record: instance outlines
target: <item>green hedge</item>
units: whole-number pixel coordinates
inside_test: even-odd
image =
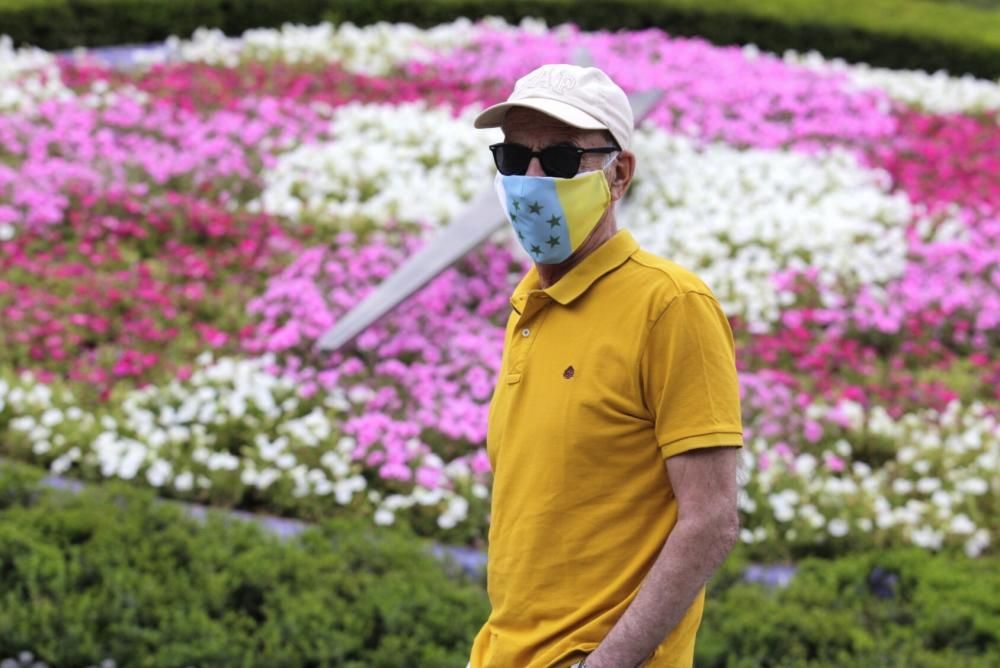
[[[993,78],[1000,77],[1000,11],[922,0],[851,0],[832,2],[825,0],[603,0],[599,2],[582,2],[578,0],[438,0],[434,2],[411,2],[407,0],[341,0],[339,10],[329,14],[332,19],[344,18],[363,24],[385,17],[427,26],[458,16],[500,15],[512,21],[524,16],[540,16],[552,24],[572,22],[589,29],[661,27],[671,34],[701,36],[717,44],[753,43],[768,51],[816,50],[827,56],[888,67],[932,70],[943,69]]]
[[[0,464],[0,660],[29,650],[51,666],[86,666],[113,657],[119,666],[270,666],[463,666],[472,640],[489,609],[481,583],[473,584],[427,555],[422,543],[403,531],[340,522],[311,530],[295,541],[279,542],[250,523],[210,517],[206,525],[188,519],[176,506],[118,485],[106,485],[74,495],[40,487],[38,468]],[[771,589],[744,581],[745,557],[738,550],[712,581],[696,648],[698,668],[848,666],[916,668],[989,667],[1000,665],[1000,558],[977,559],[905,549],[864,553],[833,560],[804,560],[788,588]]]
[[[35,468],[0,466],[0,660],[28,650],[51,666],[86,666],[111,657],[121,666],[239,666],[450,667],[464,665],[474,636],[489,611],[482,585],[465,581],[456,568],[443,568],[412,535],[341,522],[311,530],[292,542],[280,542],[251,523],[212,516],[203,524],[187,518],[178,507],[112,484],[75,495],[39,487]]]
[[[1000,9],[991,1],[943,2],[939,0],[854,0],[835,2],[819,0],[523,0],[232,0],[0,0],[0,32],[12,35],[16,41],[52,49],[156,41],[173,34],[187,36],[199,25],[219,27],[231,35],[252,27],[277,26],[286,21],[314,23],[322,18],[366,24],[381,20],[409,22],[427,26],[466,16],[498,15],[514,21],[524,16],[538,16],[552,24],[572,22],[589,29],[660,27],[673,34],[703,36],[718,44],[754,43],[767,50],[817,50],[826,55],[893,68],[940,69],[992,78],[1000,77]]]
[[[698,668],[805,667],[984,668],[1000,666],[1000,558],[970,559],[960,555],[933,555],[914,548],[858,554],[834,560],[810,559],[800,563],[798,572],[787,588],[769,590],[760,585],[743,582],[740,558],[730,559],[711,585],[696,648]]]

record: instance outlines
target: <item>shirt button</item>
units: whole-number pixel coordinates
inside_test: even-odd
[[[528,337],[530,334],[530,330],[529,328],[526,328],[522,329],[521,334],[524,337]]]

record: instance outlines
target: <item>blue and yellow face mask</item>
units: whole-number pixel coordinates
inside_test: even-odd
[[[603,169],[578,174],[571,178],[496,174],[495,185],[501,205],[520,243],[536,264],[558,264],[568,259],[591,233],[611,204],[610,188]]]

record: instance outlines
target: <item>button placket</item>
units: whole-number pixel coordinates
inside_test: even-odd
[[[520,381],[529,353],[547,311],[544,307],[548,305],[547,295],[543,293],[534,293],[528,297],[524,305],[524,309],[517,323],[514,335],[509,343],[511,364],[506,379],[509,385]]]

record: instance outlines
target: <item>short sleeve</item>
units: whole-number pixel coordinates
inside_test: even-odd
[[[720,446],[739,446],[743,445],[739,392],[732,331],[719,303],[711,294],[688,292],[676,297],[652,325],[641,360],[641,377],[644,400],[654,422],[656,438],[664,459],[693,449]]]

